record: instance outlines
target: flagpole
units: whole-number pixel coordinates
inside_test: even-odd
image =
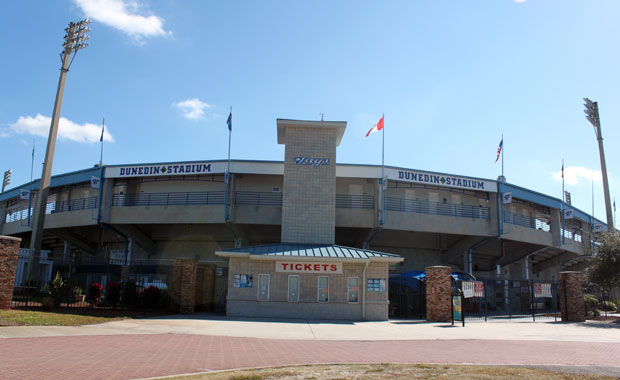
[[[590,218],[590,243],[591,253],[592,253],[594,246],[594,241],[593,237],[594,231],[593,221],[594,215],[594,181],[592,181],[591,186],[591,194],[592,210]]]
[[[31,226],[31,213],[32,201],[33,171],[34,160],[35,150],[35,139],[33,139],[33,145],[31,161],[31,173],[29,191],[28,213],[28,226]]]
[[[565,207],[564,202],[565,198],[564,181],[564,158],[562,161],[562,220],[562,227],[561,236],[562,234],[561,244],[564,245],[565,243],[565,217],[564,213]]]
[[[103,190],[103,181],[104,183],[103,174],[103,167],[102,163],[103,159],[103,141],[105,126],[105,119],[103,116],[102,121],[102,131],[100,139],[100,143],[101,147],[100,149],[99,178],[98,201],[98,208],[97,223],[101,225],[102,196]]]
[[[228,122],[229,135],[228,154],[227,168],[225,176],[226,192],[226,204],[225,221],[229,223],[230,217],[230,199],[229,201],[230,193],[230,166],[231,146],[232,124],[232,105],[230,111]]]
[[[501,152],[502,156],[502,178],[504,178],[504,150],[505,150],[503,146],[503,133],[502,135],[502,148]]]
[[[385,193],[384,189],[386,184],[383,182],[385,181],[384,174],[384,144],[385,128],[385,124],[384,113],[382,116],[383,121],[382,136],[382,161],[381,182],[380,180],[381,188],[381,207],[380,222],[379,224],[381,227],[384,223],[384,213]]]

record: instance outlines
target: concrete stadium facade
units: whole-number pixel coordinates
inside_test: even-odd
[[[215,253],[230,248],[287,242],[338,244],[400,255],[404,261],[390,264],[390,271],[395,273],[441,265],[486,278],[553,280],[561,269],[578,270],[591,251],[591,233],[593,224],[605,224],[574,207],[574,218],[562,222],[562,200],[502,181],[389,166],[385,166],[386,188],[382,192],[381,165],[336,164],[335,152],[347,123],[278,120],[278,142],[287,145],[283,162],[236,160],[230,161],[230,181],[225,181],[228,162],[224,160],[116,165],[104,165],[101,191],[91,186],[91,179],[100,175],[99,167],[53,176],[45,222],[43,249],[49,250],[53,256],[116,258],[121,251],[125,261],[187,258],[225,268],[229,265],[228,259]],[[31,231],[28,220],[28,197],[20,198],[20,190],[32,189],[35,194],[39,183],[35,181],[0,194],[0,234],[22,238],[22,247],[28,247]],[[316,145],[305,134],[295,137],[299,130],[329,144],[327,151],[307,151],[307,147]],[[325,168],[325,179],[309,185],[317,168]],[[502,201],[507,194],[511,195],[510,204]]]

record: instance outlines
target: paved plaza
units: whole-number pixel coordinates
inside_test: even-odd
[[[620,324],[592,322],[578,323],[513,321],[469,323],[464,327],[441,323],[400,320],[381,322],[349,322],[253,319],[243,320],[205,314],[134,320],[128,320],[78,327],[0,327],[0,372],[3,378],[18,379],[61,378],[66,379],[132,379],[239,368],[318,363],[436,363],[550,366],[593,373],[620,376]]]

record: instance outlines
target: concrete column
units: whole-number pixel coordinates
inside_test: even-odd
[[[173,301],[180,313],[187,314],[194,313],[196,297],[196,282],[197,268],[196,261],[189,259],[175,259],[174,261],[172,285],[172,297]]]
[[[110,223],[110,218],[111,210],[113,202],[114,184],[115,178],[107,178],[101,187],[103,189],[101,205],[101,223]]]
[[[8,201],[4,201],[0,202],[0,235],[2,235],[5,222],[6,218],[7,206]]]
[[[450,267],[441,266],[426,267],[426,319],[430,322],[449,322],[452,320],[451,309],[451,286]]]
[[[557,247],[559,247],[562,241],[561,236],[561,210],[551,209],[551,222],[550,229],[552,236],[552,244]]]
[[[585,322],[585,311],[583,285],[583,276],[581,272],[571,271],[559,272],[560,298],[560,308],[562,321],[573,322]]]
[[[216,274],[216,264],[199,264],[197,269],[196,288],[196,303],[195,307],[196,311],[213,311],[215,294]]]
[[[12,302],[12,298],[15,280],[16,271],[18,262],[19,250],[21,239],[17,238],[0,235],[0,310],[7,310],[11,308]]]

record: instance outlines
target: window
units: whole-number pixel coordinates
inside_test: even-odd
[[[299,276],[297,275],[289,275],[288,280],[288,301],[291,302],[298,302],[299,300]]]
[[[359,278],[357,277],[349,277],[348,280],[348,302],[358,302],[359,300]]]
[[[329,298],[329,277],[325,276],[319,276],[318,279],[318,302],[328,302]]]
[[[259,274],[258,295],[258,300],[261,301],[268,301],[269,299],[269,282],[270,276],[267,274]]]

